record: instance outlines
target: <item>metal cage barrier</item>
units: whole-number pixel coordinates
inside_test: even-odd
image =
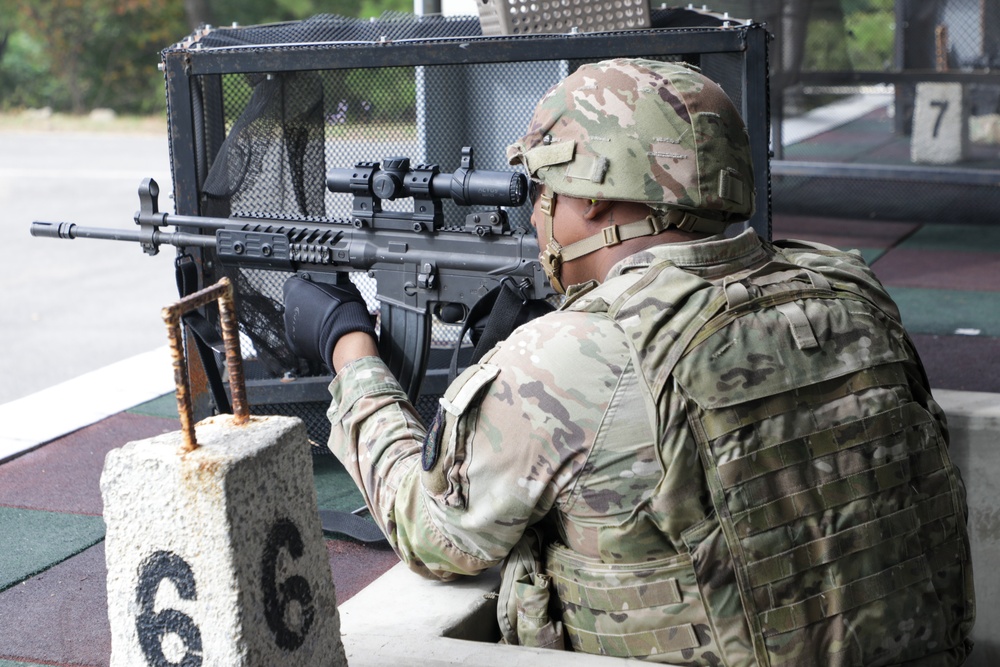
[[[770,237],[770,202],[767,33],[759,24],[692,10],[653,10],[650,29],[483,37],[477,18],[393,15],[370,21],[321,16],[298,22],[246,28],[204,29],[163,52],[176,214],[224,217],[265,217],[273,220],[343,222],[351,215],[350,195],[329,192],[325,186],[327,170],[400,155],[450,171],[457,166],[463,146],[474,146],[478,168],[506,171],[505,146],[523,134],[535,104],[549,88],[581,64],[620,56],[689,61],[721,85],[741,112],[749,130],[756,174],[757,211],[750,223],[764,239]],[[315,443],[324,445],[330,428],[326,421],[329,376],[295,358],[283,340],[281,290],[289,272],[226,266],[212,247],[188,249],[198,266],[200,284],[209,285],[224,275],[234,282],[249,400],[255,412],[299,415],[305,421]],[[429,367],[417,404],[424,416],[436,410],[436,397],[443,391],[458,327],[434,322]],[[192,367],[192,395],[196,418],[210,415],[213,409],[205,379]],[[530,228],[528,206],[507,210],[512,225]],[[371,276],[361,273],[350,275],[370,300],[374,292]],[[443,202],[446,225],[456,216],[453,203]]]

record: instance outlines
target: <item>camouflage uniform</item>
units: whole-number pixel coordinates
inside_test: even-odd
[[[527,324],[461,377],[446,393],[443,427],[432,434],[441,450],[429,472],[420,466],[426,433],[386,366],[369,358],[344,368],[333,384],[331,447],[355,478],[400,557],[420,573],[444,578],[478,572],[503,560],[528,527],[539,523],[547,536],[549,576],[553,577],[571,642],[582,650],[639,656],[659,642],[675,648],[661,659],[699,664],[890,664],[937,654],[925,664],[960,664],[973,613],[963,486],[947,457],[943,414],[930,396],[893,305],[858,256],[829,250],[787,252],[778,264],[750,230],[735,239],[655,247],[618,264],[604,284],[572,291],[566,308]],[[790,286],[811,296],[756,313],[741,301],[744,289],[775,300]],[[728,318],[725,335],[695,340],[709,311],[727,312],[727,302],[745,317]],[[657,373],[679,350],[677,340],[692,346],[670,374]],[[599,636],[630,638],[603,642]]]
[[[566,641],[574,650],[696,665],[957,665],[965,659],[974,612],[964,487],[948,456],[945,424],[894,305],[859,255],[800,243],[781,248],[762,243],[751,229],[734,238],[655,246],[618,262],[603,282],[575,286],[559,311],[529,322],[462,374],[444,395],[438,419],[427,432],[382,361],[367,357],[345,367],[331,385],[331,448],[352,474],[400,558],[421,574],[447,579],[484,570],[512,555],[505,570],[499,619],[506,640],[549,646]],[[564,158],[586,148],[581,134],[573,151],[530,151],[548,146],[544,99],[531,132],[514,151],[557,192],[581,177]],[[719,219],[748,208],[746,199],[720,188],[718,179],[710,188],[688,192],[699,217]],[[618,179],[612,168],[584,170],[613,196]]]

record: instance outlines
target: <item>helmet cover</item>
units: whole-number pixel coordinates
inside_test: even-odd
[[[662,212],[674,209],[689,211],[712,221],[735,222],[748,219],[754,212],[753,172],[748,133],[739,112],[721,87],[687,64],[641,59],[615,59],[582,66],[551,89],[537,105],[526,136],[506,149],[510,164],[523,163],[530,174],[557,193],[575,197],[640,202]]]

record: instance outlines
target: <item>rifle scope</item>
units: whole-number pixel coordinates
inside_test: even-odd
[[[518,207],[525,202],[527,191],[527,180],[523,173],[479,170],[463,166],[450,173],[440,173],[436,165],[417,165],[411,168],[409,157],[391,157],[384,159],[381,165],[377,162],[360,162],[353,168],[332,168],[327,175],[327,188],[332,192],[345,193],[385,200],[410,197],[418,199],[452,199],[460,206],[475,205]]]

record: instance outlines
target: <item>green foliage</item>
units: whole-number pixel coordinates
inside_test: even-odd
[[[162,113],[165,105],[163,77],[157,70],[160,51],[192,32],[191,17],[185,15],[185,0],[31,0],[0,0],[0,41],[7,37],[6,48],[0,51],[0,110],[48,106],[58,111],[84,112],[95,107],[108,107],[122,113]],[[412,12],[413,0],[205,0],[203,5],[215,25],[248,25],[305,18],[320,13],[367,17],[380,15],[386,11]]]
[[[805,51],[802,69],[808,71],[822,71],[852,69],[845,43],[845,31],[842,23],[828,20],[813,20],[809,24],[805,47]]]
[[[887,12],[892,13],[896,0],[841,0],[841,4],[845,15],[856,13]]]
[[[857,12],[844,17],[849,37],[847,46],[853,68],[857,70],[880,70],[889,69],[893,64],[894,48],[895,15],[891,8],[887,11]]]
[[[844,21],[823,19],[810,21],[804,55],[803,69],[807,71],[868,70],[883,70],[892,66],[894,49],[895,13],[892,0],[843,0]]]
[[[209,2],[215,25],[229,25],[234,22],[244,25],[249,25],[301,19],[318,14],[332,14],[350,17],[366,17],[378,16],[387,11],[411,12],[413,7],[412,0],[330,0],[212,0]]]
[[[68,104],[68,97],[53,78],[48,76],[50,64],[42,44],[22,32],[10,33],[0,69],[0,109],[5,110],[24,108],[38,108],[55,105],[60,98],[63,105]]]
[[[413,12],[413,4],[412,0],[362,0],[358,3],[354,3],[357,7],[357,16],[362,18],[377,17],[388,11],[408,13]]]
[[[352,115],[352,120],[396,122],[403,120],[412,120],[415,116],[416,83],[414,68],[380,68],[371,70],[358,69],[349,71],[344,82],[346,92],[345,99],[339,103],[344,105],[343,111]]]

